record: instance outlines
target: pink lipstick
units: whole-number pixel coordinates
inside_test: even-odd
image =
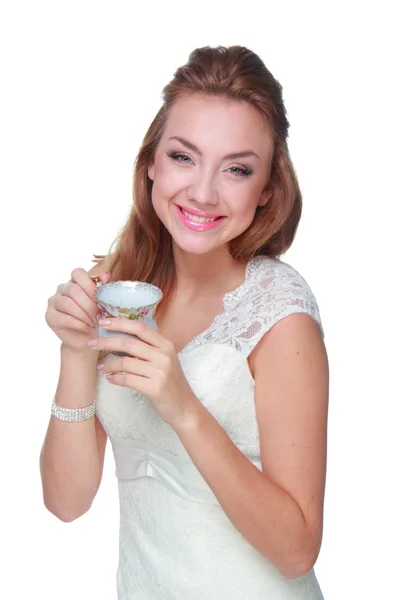
[[[200,232],[204,231],[208,231],[217,227],[225,220],[225,217],[210,213],[193,209],[189,209],[183,206],[174,205],[179,220],[187,227],[192,230]]]

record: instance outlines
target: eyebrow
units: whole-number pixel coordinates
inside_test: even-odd
[[[231,153],[224,156],[223,159],[229,159],[229,160],[249,157],[254,156],[259,159],[260,157],[253,151],[249,150],[245,150],[237,153]],[[201,151],[193,144],[187,140],[178,136],[174,136],[168,139],[172,140],[176,140],[189,149],[194,152],[202,156]]]

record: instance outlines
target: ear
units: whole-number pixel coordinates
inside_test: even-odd
[[[148,177],[153,181],[154,181],[154,177],[155,175],[154,171],[155,171],[154,167],[154,163],[150,164],[148,167],[147,173],[148,171]]]
[[[263,191],[260,197],[258,204],[259,207],[261,207],[265,206],[268,202],[272,195],[272,191],[270,187],[268,185]]]

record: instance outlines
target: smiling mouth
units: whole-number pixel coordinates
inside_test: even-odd
[[[214,222],[219,220],[223,218],[222,216],[218,216],[210,218],[211,217],[204,217],[196,215],[185,210],[182,207],[178,206],[178,207],[182,214],[192,221],[200,223]]]

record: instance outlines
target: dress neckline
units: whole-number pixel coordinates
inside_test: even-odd
[[[245,276],[243,282],[234,289],[228,292],[223,296],[222,301],[223,308],[221,313],[218,313],[214,318],[211,324],[204,330],[191,339],[178,353],[178,356],[191,349],[198,346],[200,339],[207,335],[215,327],[228,311],[233,301],[242,295],[246,290],[249,281],[258,264],[269,257],[259,255],[250,259],[246,265],[245,270]]]

